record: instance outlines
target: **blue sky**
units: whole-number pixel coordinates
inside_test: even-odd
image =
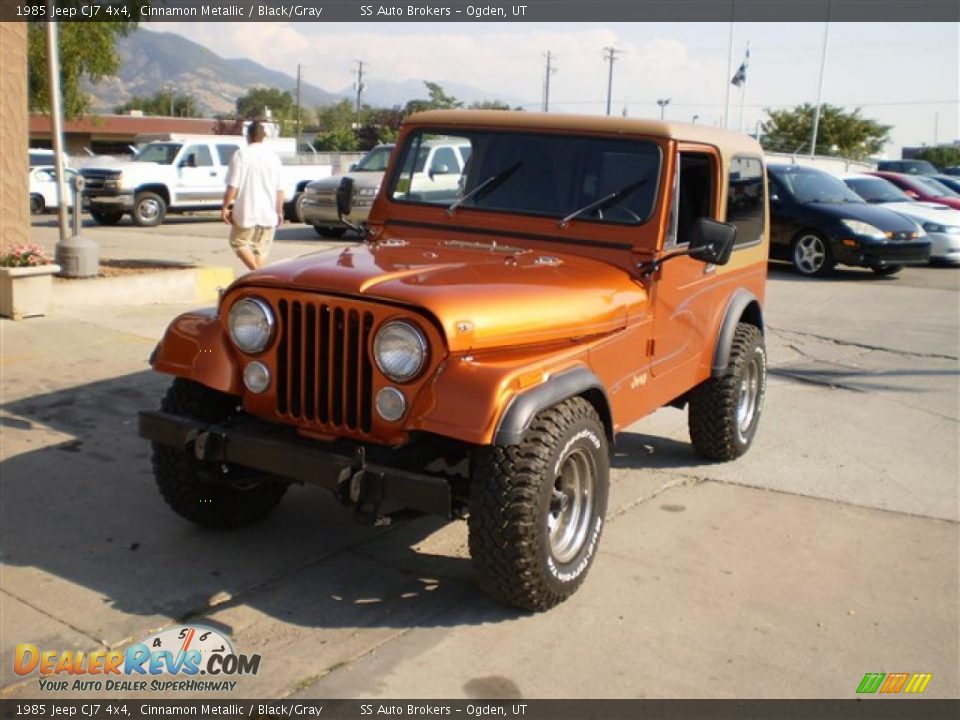
[[[301,62],[305,80],[334,92],[350,86],[356,59],[365,60],[370,78],[466,82],[486,91],[524,99],[531,109],[540,108],[545,51],[554,53],[558,70],[551,81],[551,110],[595,114],[605,111],[607,72],[602,49],[612,44],[623,51],[614,68],[613,111],[636,117],[659,117],[658,98],[671,98],[667,118],[689,121],[695,113],[702,124],[721,124],[727,82],[728,23],[151,23],[147,27],[179,33],[227,57],[245,57],[292,75]],[[864,115],[894,126],[888,154],[899,157],[899,146],[960,140],[960,26],[948,23],[830,23],[823,102],[861,108]],[[825,27],[823,23],[737,23],[734,27],[734,70],[741,61],[748,41],[751,55],[743,112],[743,129],[752,129],[768,107],[779,108],[815,101]],[[731,126],[740,125],[741,89],[731,88]]]

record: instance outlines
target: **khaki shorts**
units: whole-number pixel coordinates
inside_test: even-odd
[[[245,248],[249,249],[256,257],[266,258],[269,253],[276,230],[275,226],[256,226],[245,228],[234,225],[231,229],[229,240],[231,247],[235,252]]]

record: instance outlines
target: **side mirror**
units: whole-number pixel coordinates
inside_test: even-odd
[[[778,204],[780,203],[780,199],[779,195],[775,193],[771,193],[769,196],[770,202],[774,204]]]
[[[350,163],[348,167],[348,172],[351,172],[357,169],[358,163],[354,162],[355,163]]]
[[[440,165],[432,166],[428,174],[431,180],[432,180],[435,175],[442,175],[449,174],[450,171],[448,166],[442,164]]]
[[[352,207],[354,191],[354,182],[352,178],[344,176],[341,180],[336,192],[336,204],[338,216],[342,221],[344,215],[349,215],[351,211]]]
[[[702,217],[696,220],[691,229],[688,253],[690,257],[703,262],[718,265],[725,265],[729,260],[736,237],[736,226]]]
[[[181,160],[178,167],[196,167],[196,155],[191,154]]]

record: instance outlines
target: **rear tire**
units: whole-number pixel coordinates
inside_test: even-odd
[[[200,526],[219,529],[232,529],[245,526],[263,518],[273,510],[287,489],[287,485],[268,475],[223,463],[203,462],[197,460],[184,449],[153,442],[153,468],[156,481],[164,500],[180,516]],[[185,379],[175,378],[161,404],[162,411],[210,423],[220,422],[238,414],[239,399]]]
[[[30,195],[30,213],[34,215],[42,214],[45,209],[45,203],[42,195],[35,194]]]
[[[303,221],[300,212],[300,204],[302,199],[303,193],[297,192],[291,200],[287,201],[284,205],[284,209],[285,221],[293,223],[302,223]]]
[[[470,511],[468,521],[470,550],[479,585],[497,600],[521,609],[539,611],[549,609],[573,594],[584,580],[594,558],[605,516],[609,483],[609,452],[605,429],[593,407],[584,399],[576,396],[536,415],[519,445],[483,447],[472,456]]]
[[[722,375],[708,380],[696,389],[690,396],[688,414],[688,428],[692,443],[699,454],[710,460],[729,461],[741,456],[748,450],[757,430],[765,396],[766,372],[766,354],[763,335],[756,326],[740,323],[736,328],[727,366]]]
[[[164,220],[167,207],[164,198],[155,192],[144,191],[137,193],[134,199],[134,205],[131,211],[131,217],[135,225],[143,227],[152,227],[160,225]]]
[[[342,237],[346,232],[346,228],[329,226],[314,224],[313,226],[315,231],[320,237],[327,238],[332,238],[334,239]]]
[[[99,224],[104,225],[114,225],[120,222],[123,216],[123,212],[119,210],[101,210],[91,208],[90,213],[91,217]]]

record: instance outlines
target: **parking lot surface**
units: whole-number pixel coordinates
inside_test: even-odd
[[[425,518],[378,528],[360,526],[322,490],[293,488],[272,516],[252,528],[224,534],[195,528],[168,511],[152,483],[148,445],[136,437],[136,411],[157,406],[169,379],[150,372],[145,360],[169,320],[186,306],[60,307],[51,316],[15,323],[3,320],[2,476],[0,482],[2,641],[2,697],[57,697],[11,671],[14,645],[29,642],[50,650],[121,648],[175,622],[202,623],[229,633],[238,652],[262,654],[260,674],[239,679],[235,697],[545,698],[550,697],[851,697],[866,672],[933,672],[925,696],[956,697],[960,694],[960,525],[958,426],[960,418],[960,269],[910,268],[895,279],[844,269],[828,280],[809,280],[774,266],[770,275],[766,313],[770,374],[763,420],[752,451],[733,464],[701,462],[687,443],[685,413],[664,409],[621,434],[614,452],[610,510],[599,557],[585,585],[572,599],[546,614],[528,615],[504,608],[482,596],[472,582],[464,523]],[[157,229],[85,227],[104,257],[185,261],[242,268],[227,246],[224,226],[211,218],[173,218]],[[305,225],[280,229],[271,260],[328,247]],[[34,224],[35,239],[50,248],[57,239],[51,216],[40,216]]]

